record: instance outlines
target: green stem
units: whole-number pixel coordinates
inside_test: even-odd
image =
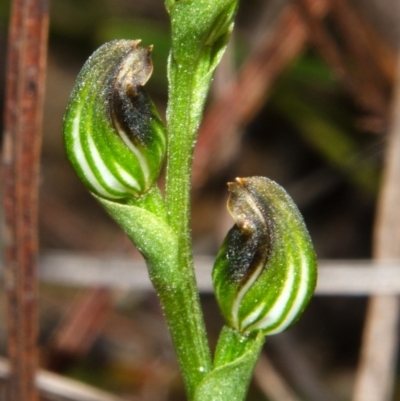
[[[176,283],[181,279],[179,290],[179,300],[170,298],[168,292],[159,291],[159,295],[163,303],[189,399],[193,399],[196,389],[211,369],[211,359],[194,271],[190,225],[190,186],[193,151],[198,127],[200,123],[203,109],[213,72],[223,53],[233,24],[233,19],[237,6],[237,0],[203,0],[179,1],[166,0],[167,9],[171,17],[172,41],[168,72],[169,82],[169,100],[167,116],[168,130],[167,165],[165,196],[168,224],[177,240],[177,256],[172,270],[176,276]],[[169,318],[165,307],[171,303],[171,314]],[[179,329],[182,319],[185,319],[184,333]]]
[[[177,264],[174,268],[178,275],[185,278],[180,293],[180,301],[172,300],[175,305],[172,309],[173,313],[168,321],[188,393],[191,400],[195,389],[205,375],[211,368],[211,356],[209,350],[194,271],[190,227],[190,181],[194,142],[200,118],[199,103],[193,101],[193,77],[172,66],[171,72],[170,100],[168,114],[168,128],[169,132],[168,157],[166,184],[166,204],[169,222],[170,226],[178,238],[178,257]],[[185,320],[185,335],[178,329],[174,331],[175,320],[181,321],[183,315]],[[165,296],[165,303],[169,303],[168,296]],[[160,298],[164,298],[161,293]]]
[[[180,249],[184,260],[190,262],[192,254],[191,239],[189,223],[190,221],[190,184],[193,149],[197,128],[198,121],[194,124],[193,107],[190,103],[192,95],[192,79],[183,76],[176,80],[175,85],[171,86],[170,101],[168,113],[168,130],[169,134],[168,151],[168,159],[166,181],[166,204],[170,226],[180,235]]]

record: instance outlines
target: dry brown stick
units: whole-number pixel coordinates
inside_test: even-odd
[[[3,153],[4,200],[6,233],[5,240],[5,280],[7,295],[8,349],[10,361],[10,375],[7,401],[36,401],[38,397],[34,381],[37,364],[37,349],[36,344],[38,327],[37,318],[37,276],[36,272],[37,246],[37,199],[38,175],[45,74],[45,65],[47,46],[48,18],[48,5],[46,0],[13,0],[8,45],[5,111],[5,127]]]
[[[291,61],[303,51],[307,40],[307,30],[295,7],[289,4],[284,10],[277,21],[271,35],[267,35],[250,55],[241,68],[238,76],[232,84],[225,92],[211,107],[207,113],[200,128],[198,141],[196,145],[193,169],[193,184],[199,186],[204,182],[207,176],[207,170],[211,165],[210,161],[215,157],[216,152],[221,153],[222,149],[228,145],[229,141],[236,140],[229,135],[235,128],[249,122],[260,109],[270,89],[276,78]],[[310,0],[314,13],[322,18],[326,13],[326,1]]]
[[[371,299],[368,308],[362,344],[359,368],[357,374],[353,397],[353,401],[390,401],[393,396],[396,357],[398,349],[398,324],[400,309],[398,297],[375,297]],[[399,185],[400,179],[400,57],[398,57],[398,72],[393,109],[393,116],[392,125],[389,135],[387,146],[384,178],[378,204],[376,224],[374,234],[374,258],[379,261],[400,258],[400,215],[399,211],[400,199],[400,189]]]
[[[357,76],[351,72],[349,67],[341,51],[333,39],[328,33],[323,24],[320,18],[316,18],[310,5],[309,0],[294,0],[297,5],[308,28],[310,33],[310,39],[314,44],[321,55],[332,68],[338,77],[343,83],[347,90],[358,104],[367,111],[377,114],[387,120],[387,103],[377,91],[373,88],[361,85]]]

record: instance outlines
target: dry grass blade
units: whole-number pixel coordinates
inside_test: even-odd
[[[398,349],[398,322],[400,310],[399,300],[395,297],[374,297],[370,302],[368,310],[361,352],[360,364],[357,376],[353,397],[353,401],[388,401],[392,399],[395,376],[395,366]],[[378,205],[374,244],[374,256],[377,261],[395,259],[400,257],[400,216],[399,212],[400,196],[400,188],[398,184],[400,180],[400,60],[398,57],[398,72],[393,109],[394,114],[387,144],[386,163],[382,188]]]

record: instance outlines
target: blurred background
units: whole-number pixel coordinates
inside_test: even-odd
[[[320,259],[368,259],[372,258],[374,221],[387,135],[391,125],[393,91],[396,83],[396,65],[400,36],[400,7],[396,0],[247,0],[241,2],[234,34],[214,80],[196,150],[193,178],[192,221],[195,254],[211,256],[216,254],[227,231],[233,223],[226,210],[226,183],[238,176],[263,175],[275,180],[287,189],[302,211]],[[62,119],[69,95],[80,68],[92,52],[104,42],[118,38],[142,39],[144,45],[153,45],[154,73],[146,87],[164,116],[167,99],[166,63],[169,50],[169,22],[162,0],[54,0],[51,5],[49,46],[40,189],[40,250],[43,255],[61,251],[64,255],[85,254],[101,257],[105,254],[142,260],[134,247],[83,187],[67,162],[62,143]],[[160,401],[186,399],[165,323],[155,294],[150,290],[143,291],[93,286],[77,284],[79,276],[75,282],[58,280],[41,284],[40,292],[40,364],[42,368],[82,381],[127,400]],[[300,400],[319,401],[350,400],[357,368],[367,297],[316,296],[297,326],[288,332],[269,338],[248,397],[251,401],[280,399],[263,388],[262,373],[274,372],[291,393],[280,397],[281,401]],[[0,108],[3,109],[5,59],[10,0],[0,2]],[[213,347],[223,323],[213,296],[206,292],[202,299],[210,341]],[[0,351],[6,356],[6,326],[0,323]],[[4,322],[5,306],[2,294],[0,313]]]

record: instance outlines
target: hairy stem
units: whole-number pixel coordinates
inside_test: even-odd
[[[168,322],[187,390],[189,399],[193,399],[196,389],[211,369],[212,365],[194,271],[190,225],[190,186],[193,151],[205,101],[213,73],[223,53],[233,25],[233,20],[237,7],[237,0],[205,0],[177,1],[166,0],[166,6],[171,17],[172,41],[168,72],[169,84],[169,100],[167,116],[168,130],[167,169],[165,195],[168,223],[177,240],[177,257],[171,270],[177,275],[176,282],[182,279],[180,288],[175,289],[180,293],[180,302],[176,302],[174,313],[179,322],[174,321],[175,317],[169,320],[166,312]],[[185,337],[175,328],[183,318],[185,322]],[[159,295],[165,306],[169,303],[168,295],[159,290]]]
[[[171,73],[170,100],[168,114],[168,126],[169,134],[166,188],[166,201],[169,223],[178,238],[178,257],[176,269],[178,275],[185,276],[185,284],[181,290],[182,302],[176,303],[177,316],[185,316],[186,328],[189,332],[185,339],[173,338],[190,399],[195,388],[211,367],[211,358],[206,336],[206,332],[202,315],[194,271],[190,227],[190,183],[193,148],[201,111],[201,105],[193,101],[193,78],[188,74],[182,74],[179,68],[172,66]],[[171,326],[173,322],[169,320],[171,334],[175,337]]]

